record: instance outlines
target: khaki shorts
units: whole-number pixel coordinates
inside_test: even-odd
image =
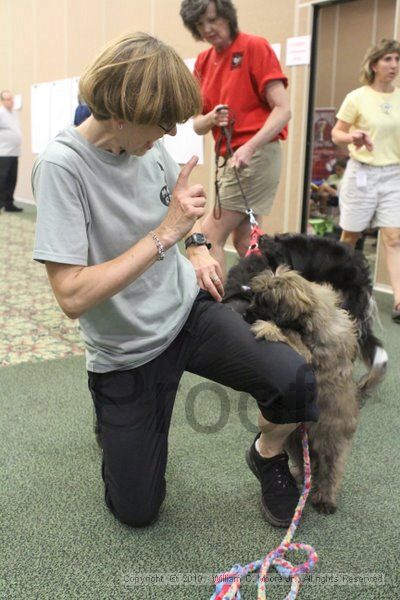
[[[375,227],[400,227],[400,165],[378,166],[372,166],[350,159],[347,165],[340,188],[339,196],[340,216],[340,226],[343,230],[353,232],[362,232],[370,226]]]
[[[272,207],[279,181],[281,166],[281,149],[279,140],[267,144],[257,150],[254,154],[248,167],[238,170],[238,173],[241,184],[249,205],[255,214],[260,215],[268,215]],[[246,212],[246,206],[237,181],[234,170],[226,164],[222,172],[220,190],[221,207],[225,209],[242,212]]]

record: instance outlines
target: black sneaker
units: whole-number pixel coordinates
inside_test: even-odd
[[[263,510],[268,521],[273,525],[277,527],[288,527],[291,522],[300,497],[300,492],[294,478],[290,472],[288,464],[288,456],[286,452],[275,456],[271,458],[263,458],[256,449],[255,444],[259,434],[254,441],[251,447],[246,453],[246,460],[249,467],[261,483],[261,490],[262,494],[261,498]]]

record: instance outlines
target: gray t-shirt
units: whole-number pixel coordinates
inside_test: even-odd
[[[37,260],[77,265],[95,265],[117,257],[158,226],[165,216],[179,168],[159,141],[143,157],[134,157],[125,153],[116,156],[91,144],[73,128],[67,128],[54,139],[35,163],[32,175],[32,185],[37,206],[36,240],[33,257]],[[81,334],[85,343],[88,370],[96,372],[131,369],[148,362],[163,352],[178,334],[186,320],[198,291],[195,273],[192,266],[175,245],[166,252],[165,259],[154,264],[128,287],[88,311],[79,319]]]
[[[18,117],[14,111],[10,111],[3,106],[0,106],[0,157],[18,157],[21,153],[21,144],[22,138],[20,125]]]

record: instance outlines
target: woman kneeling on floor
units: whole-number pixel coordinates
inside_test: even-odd
[[[260,409],[260,432],[250,449],[251,468],[261,482],[264,511],[272,525],[288,526],[299,498],[298,488],[288,469],[288,459],[283,450],[285,439],[302,421],[317,420],[314,375],[302,358],[285,344],[256,340],[243,318],[221,302],[223,293],[222,272],[203,238],[199,219],[205,213],[206,199],[202,185],[190,185],[189,177],[198,159],[194,156],[180,171],[160,140],[165,135],[176,135],[176,126],[201,110],[201,100],[197,82],[174,50],[155,38],[145,34],[128,34],[107,46],[80,77],[80,93],[92,113],[78,128],[69,127],[57,136],[38,159],[33,169],[33,187],[38,209],[34,258],[44,263],[55,295],[66,316],[78,320],[85,345],[89,385],[99,424],[103,455],[102,473],[106,505],[119,520],[132,526],[146,526],[155,520],[165,496],[168,434],[177,387],[185,370],[253,395]],[[187,258],[180,253],[178,242],[186,239]]]

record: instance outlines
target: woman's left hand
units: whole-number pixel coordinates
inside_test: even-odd
[[[240,170],[241,169],[249,166],[249,165],[254,153],[254,149],[248,144],[244,144],[244,145],[238,148],[234,153],[232,157],[229,162],[229,166],[233,168],[235,167]]]
[[[206,246],[195,246],[187,248],[187,255],[195,270],[198,283],[200,288],[209,292],[216,301],[220,302],[224,294],[224,290],[222,281],[223,277],[222,271],[219,264],[211,255]]]

